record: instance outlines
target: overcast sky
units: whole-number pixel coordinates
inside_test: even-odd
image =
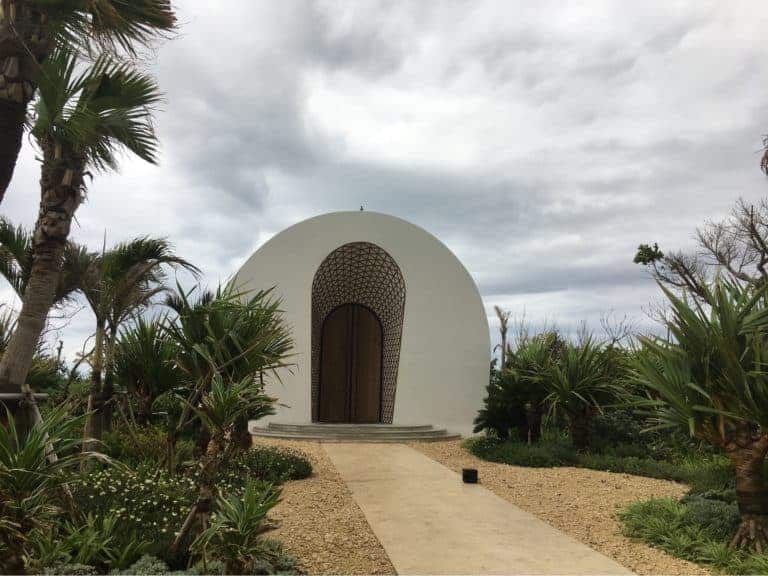
[[[178,38],[161,46],[149,62],[168,98],[156,118],[163,152],[157,168],[126,158],[118,175],[96,175],[71,237],[97,249],[106,230],[108,244],[145,234],[169,237],[180,254],[202,267],[208,284],[228,279],[260,244],[288,225],[324,212],[364,208],[400,216],[436,234],[464,263],[479,285],[495,333],[492,305],[499,304],[534,323],[553,322],[571,333],[582,319],[596,327],[602,313],[627,314],[648,328],[651,322],[642,312],[657,296],[656,286],[632,259],[638,243],[656,241],[666,250],[691,246],[694,229],[708,219],[722,218],[739,197],[754,201],[768,193],[768,181],[758,169],[761,138],[768,130],[768,71],[764,35],[768,22],[768,3],[703,1],[613,2],[380,2],[224,1],[178,1],[182,30]],[[1,211],[15,221],[32,226],[37,213],[39,167],[28,145]],[[92,318],[84,310],[60,333],[70,356],[92,331]]]

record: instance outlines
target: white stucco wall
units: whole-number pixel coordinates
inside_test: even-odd
[[[305,220],[279,233],[259,248],[237,273],[235,280],[238,286],[247,289],[265,289],[276,285],[276,293],[282,297],[286,319],[292,328],[295,345],[294,368],[281,371],[281,382],[269,382],[268,391],[286,405],[268,420],[284,423],[311,423],[311,292],[313,276],[326,256],[343,244],[359,241],[372,242],[387,251],[398,264],[405,279],[406,289],[404,320],[393,424],[434,424],[462,434],[470,434],[473,420],[481,406],[488,380],[490,356],[489,330],[483,304],[473,279],[452,252],[436,238],[424,230],[399,218],[377,213],[353,211],[332,213]]]

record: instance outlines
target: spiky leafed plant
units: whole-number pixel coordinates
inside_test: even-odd
[[[166,272],[168,268],[183,268],[197,274],[199,270],[184,259],[176,255],[170,243],[163,239],[140,237],[99,253],[91,253],[80,287],[95,318],[95,336],[94,349],[91,355],[92,386],[89,404],[93,411],[92,425],[87,435],[97,439],[101,438],[102,432],[110,428],[112,417],[112,402],[114,394],[114,372],[112,367],[114,356],[114,347],[120,327],[152,303],[155,297],[166,291]]]
[[[22,226],[14,226],[7,218],[0,217],[0,275],[6,279],[19,297],[23,298],[26,287],[30,277],[33,261],[32,234]],[[54,302],[57,304],[66,302],[78,290],[88,262],[87,252],[85,248],[73,242],[67,242],[64,251],[61,273],[56,284]]]
[[[580,450],[588,450],[590,446],[591,423],[593,418],[607,402],[613,401],[623,392],[618,383],[611,380],[605,352],[602,346],[589,337],[579,344],[568,344],[558,361],[550,364],[542,381],[548,392],[545,401],[549,406],[551,414],[563,413],[566,418],[571,439],[575,447]]]
[[[518,440],[534,442],[539,439],[543,409],[543,404],[547,391],[543,384],[544,376],[552,363],[557,361],[560,353],[561,341],[556,333],[548,332],[535,336],[520,344],[517,350],[511,351],[507,363],[507,371],[503,373],[496,371],[492,372],[491,381],[487,389],[488,393],[483,406],[474,422],[474,432],[485,430],[492,433],[501,440],[508,440],[511,430],[516,430]]]
[[[157,141],[152,125],[152,109],[161,99],[153,78],[135,71],[128,64],[119,64],[103,56],[85,70],[78,70],[75,53],[59,49],[43,63],[39,76],[39,93],[32,133],[42,154],[41,179],[41,198],[39,215],[32,238],[32,264],[17,327],[9,343],[7,352],[0,361],[0,391],[24,391],[32,408],[29,412],[37,419],[34,402],[25,379],[49,311],[55,299],[55,291],[73,217],[85,194],[85,177],[87,172],[117,168],[117,152],[125,149],[150,162],[155,162]]]
[[[89,56],[102,51],[119,52],[128,57],[135,56],[137,48],[173,31],[176,26],[176,16],[169,0],[0,0],[0,203],[11,180],[22,142],[22,137],[27,119],[27,109],[37,90],[40,68],[57,48]]]
[[[235,382],[246,378],[259,379],[264,375],[274,374],[277,369],[285,366],[293,344],[290,331],[281,314],[279,299],[273,298],[271,290],[248,293],[236,289],[234,284],[230,283],[214,292],[203,292],[196,301],[181,289],[167,300],[167,304],[178,314],[175,320],[168,325],[168,332],[181,349],[176,363],[195,387],[191,394],[201,394],[209,384],[214,374],[219,374],[227,382]],[[243,415],[236,428],[236,434],[242,445],[249,445],[250,437],[247,431],[247,415]],[[178,427],[184,427],[186,414],[182,414]]]
[[[768,544],[768,485],[765,474],[765,461],[768,450],[768,300],[766,288],[755,289],[720,280],[705,290],[706,303],[693,302],[677,296],[662,286],[670,305],[670,315],[666,322],[672,341],[646,337],[641,339],[642,349],[634,361],[634,382],[649,392],[650,399],[641,400],[659,429],[682,428],[692,435],[722,449],[735,466],[737,497],[742,523],[731,545],[765,551]]]
[[[247,377],[239,381],[226,382],[221,373],[215,373],[209,385],[202,394],[199,400],[193,403],[186,398],[182,400],[208,432],[210,438],[199,462],[198,487],[198,496],[174,541],[170,550],[175,551],[183,540],[196,526],[198,530],[204,530],[208,525],[212,502],[216,492],[216,483],[222,464],[227,461],[238,447],[232,438],[236,424],[242,416],[258,419],[274,413],[275,399],[266,395],[257,381],[252,377]]]
[[[176,344],[166,333],[164,318],[154,318],[149,321],[140,316],[134,323],[121,332],[117,341],[114,356],[114,373],[116,382],[124,387],[137,404],[136,420],[138,424],[146,424],[150,420],[153,404],[158,397],[179,387],[184,384],[183,375],[175,363],[179,351]]]
[[[267,514],[280,500],[281,490],[277,487],[252,480],[248,480],[242,494],[218,495],[215,504],[215,515],[210,524],[197,538],[190,548],[206,557],[210,554],[225,561],[225,574],[250,574],[254,572],[255,564],[267,553],[267,549],[263,544],[263,535],[273,528],[267,520]]]
[[[11,413],[6,411],[6,420],[0,427],[0,552],[0,572],[9,574],[24,573],[24,559],[26,555],[27,537],[33,529],[47,530],[56,520],[56,516],[68,506],[66,485],[71,479],[82,459],[99,458],[106,460],[104,456],[94,453],[84,453],[76,449],[82,441],[78,432],[82,422],[82,417],[72,417],[67,406],[60,406],[51,410],[44,420],[39,421],[25,434],[21,434]]]

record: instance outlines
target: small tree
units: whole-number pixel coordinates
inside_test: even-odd
[[[566,417],[572,442],[578,450],[588,450],[590,446],[591,422],[604,404],[614,399],[621,392],[621,388],[611,379],[605,349],[588,336],[580,345],[569,344],[558,361],[550,364],[543,381],[548,392],[545,402],[550,406],[550,413],[554,414],[561,411]]]
[[[671,317],[666,321],[673,340],[669,341],[658,338],[641,338],[642,350],[634,361],[634,381],[647,391],[649,396],[638,402],[648,409],[657,429],[682,428],[693,436],[722,449],[735,466],[737,497],[742,523],[731,544],[735,547],[751,548],[763,552],[768,544],[768,485],[765,474],[765,460],[768,453],[768,374],[765,369],[768,358],[768,298],[765,287],[758,288],[720,279],[698,295],[704,302],[678,297],[669,289],[662,286],[671,308]]]
[[[182,398],[209,433],[209,440],[205,450],[198,464],[198,496],[172,545],[172,551],[175,552],[180,544],[196,525],[200,531],[208,528],[212,502],[217,493],[216,486],[220,471],[223,465],[228,462],[239,447],[233,440],[235,425],[239,418],[244,415],[257,419],[274,413],[273,405],[276,400],[265,395],[258,384],[251,378],[245,378],[239,382],[225,383],[220,374],[215,374],[211,383],[210,389],[204,392],[198,404],[193,404]]]

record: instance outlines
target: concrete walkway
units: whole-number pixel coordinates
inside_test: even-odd
[[[499,497],[480,485],[464,485],[459,475],[424,455],[402,444],[323,444],[324,448],[349,487],[355,499],[399,574],[631,574],[629,570]]]

